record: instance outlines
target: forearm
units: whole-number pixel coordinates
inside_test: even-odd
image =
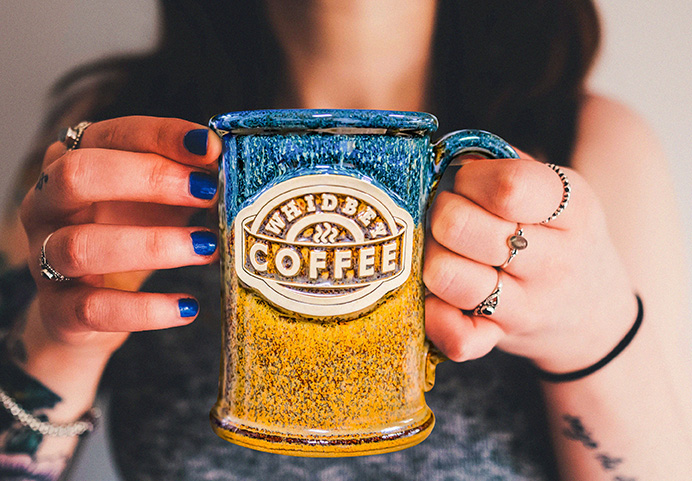
[[[58,344],[42,333],[38,323],[30,322],[37,310],[34,302],[27,315],[28,322],[18,322],[5,341],[1,353],[3,370],[1,388],[29,414],[52,424],[69,424],[79,419],[90,410],[107,357],[100,353],[86,351]],[[7,409],[1,407],[0,417],[0,479],[58,479],[69,463],[79,439],[77,435],[65,436],[43,435],[24,426],[9,414]]]
[[[684,404],[692,401],[677,397],[669,375],[670,367],[666,365],[660,353],[666,348],[656,341],[655,319],[645,317],[642,328],[629,346],[614,360],[596,373],[577,381],[555,384],[543,383],[548,407],[551,427],[563,481],[630,481],[655,480],[660,481],[689,479],[692,474],[692,437],[683,415]],[[682,358],[677,368],[687,369]]]

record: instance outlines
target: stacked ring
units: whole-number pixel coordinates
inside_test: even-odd
[[[560,203],[558,207],[552,215],[548,218],[539,224],[546,224],[558,217],[564,210],[567,206],[569,202],[571,194],[571,186],[568,179],[566,175],[557,165],[553,164],[545,164],[550,168],[557,173],[562,183],[563,187],[563,196]]]
[[[477,316],[489,316],[493,315],[499,303],[499,300],[503,285],[501,276],[502,270],[496,267],[497,277],[497,281],[495,287],[489,296],[484,299],[473,311],[473,314]]]
[[[86,121],[82,121],[74,127],[69,127],[65,128],[60,131],[58,136],[58,140],[66,145],[68,151],[74,150],[78,148],[83,134],[86,129],[91,125],[91,122]]]
[[[53,232],[47,236],[42,245],[39,260],[39,266],[41,275],[45,278],[52,281],[57,282],[62,282],[72,280],[71,278],[65,276],[59,272],[47,261],[46,254],[46,244],[53,234]]]
[[[525,250],[528,246],[528,241],[523,235],[524,230],[521,226],[521,224],[517,224],[517,227],[515,233],[507,238],[507,244],[510,250],[508,259],[498,268],[503,269],[508,266],[520,250]]]

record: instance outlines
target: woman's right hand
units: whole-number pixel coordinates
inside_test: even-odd
[[[216,161],[221,151],[220,139],[205,127],[184,120],[147,117],[124,117],[91,124],[84,132],[78,149],[69,151],[62,142],[53,143],[46,151],[40,179],[21,204],[21,217],[29,242],[29,266],[37,284],[39,319],[29,319],[41,332],[41,337],[74,347],[96,349],[108,356],[124,342],[129,332],[167,328],[187,324],[196,318],[198,303],[188,295],[135,292],[151,270],[209,263],[217,259],[217,234],[204,228],[186,226],[193,211],[212,207],[216,201]],[[41,275],[38,261],[44,240],[52,234],[45,247],[47,260],[54,269],[73,280],[62,282],[50,281]]]

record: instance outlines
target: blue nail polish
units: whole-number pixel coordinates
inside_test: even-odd
[[[207,231],[198,231],[190,234],[192,241],[194,250],[196,254],[204,256],[212,255],[215,251],[217,246],[217,239],[215,234]]]
[[[217,182],[216,177],[200,172],[191,172],[189,179],[189,187],[191,195],[200,199],[208,200],[213,198],[217,190]]]
[[[183,141],[185,148],[190,152],[196,155],[200,155],[201,156],[206,155],[208,146],[208,129],[196,129],[190,131],[185,134]]]
[[[183,298],[178,301],[179,306],[180,316],[185,318],[186,317],[192,317],[196,316],[199,310],[199,305],[197,301],[193,298]]]

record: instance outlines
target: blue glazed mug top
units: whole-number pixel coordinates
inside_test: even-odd
[[[285,110],[265,110],[233,112],[217,115],[211,119],[210,124],[220,134],[228,133],[245,133],[249,130],[271,131],[345,129],[380,129],[384,132],[372,132],[374,133],[384,133],[392,131],[414,135],[426,135],[435,132],[438,126],[437,118],[431,114],[419,112],[346,109],[287,109]]]

